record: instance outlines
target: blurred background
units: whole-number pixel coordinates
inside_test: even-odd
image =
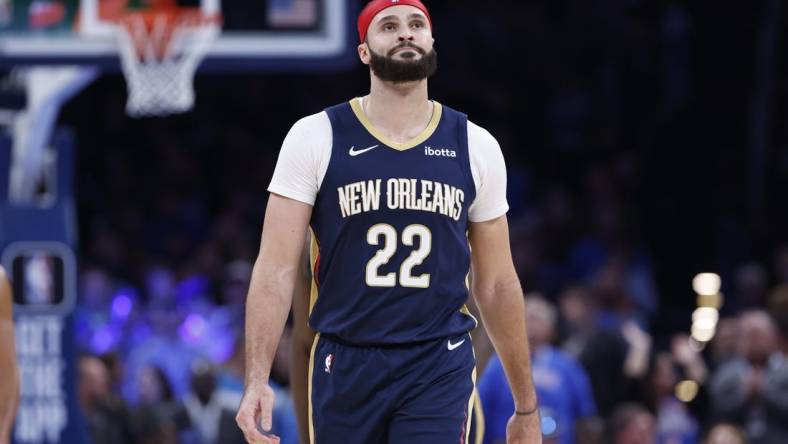
[[[455,0],[429,2],[440,68],[430,82],[430,97],[463,112],[498,138],[507,161],[509,218],[515,263],[526,294],[536,382],[546,442],[679,443],[788,443],[788,134],[788,65],[785,53],[787,10],[780,0],[727,1],[641,0],[535,0],[485,3]],[[127,82],[116,47],[99,29],[115,2],[96,1],[98,23],[84,27],[87,8],[75,0],[0,0],[0,120],[4,129],[0,149],[4,199],[0,232],[3,263],[19,281],[35,282],[28,274],[49,269],[55,298],[43,303],[15,282],[21,337],[17,341],[23,373],[23,398],[15,434],[15,442],[209,443],[242,442],[233,422],[243,385],[243,306],[260,235],[268,185],[284,135],[297,119],[368,92],[369,72],[355,57],[354,20],[363,3],[355,0],[247,0],[221,3],[224,27],[194,77],[195,104],[189,112],[131,118],[127,112]],[[476,329],[481,396],[486,422],[479,440],[502,443],[501,428],[510,415],[500,367],[480,329]],[[299,442],[288,393],[289,325],[272,376],[280,391],[275,430],[287,443]],[[32,65],[62,69],[36,85]],[[55,100],[45,88],[66,75]],[[52,414],[53,399],[65,407]],[[152,7],[132,2],[119,8]],[[54,377],[56,389],[41,388]]]

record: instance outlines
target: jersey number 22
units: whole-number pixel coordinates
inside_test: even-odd
[[[397,282],[397,273],[391,272],[383,275],[379,274],[379,267],[388,263],[398,247],[397,232],[393,226],[381,223],[372,226],[368,231],[366,239],[369,244],[375,246],[380,245],[380,238],[383,237],[383,245],[369,261],[366,266],[366,284],[372,287],[394,287]],[[402,287],[419,288],[428,288],[430,281],[430,275],[425,273],[418,276],[412,276],[413,267],[420,265],[429,254],[431,250],[432,238],[430,230],[424,225],[415,224],[406,226],[402,233],[402,245],[413,247],[416,236],[420,239],[419,248],[412,251],[410,255],[402,262],[399,272],[399,283]]]

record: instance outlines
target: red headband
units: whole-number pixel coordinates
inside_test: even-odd
[[[365,41],[368,29],[373,18],[381,11],[390,7],[401,5],[407,5],[415,7],[422,11],[426,16],[429,22],[430,28],[432,25],[430,15],[425,5],[419,0],[373,0],[366,5],[358,17],[358,30],[361,44]]]

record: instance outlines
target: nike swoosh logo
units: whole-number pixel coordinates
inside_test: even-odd
[[[461,345],[465,342],[465,339],[462,340],[454,344],[452,344],[451,340],[448,340],[447,347],[450,351],[455,349]]]
[[[355,150],[355,146],[352,146],[349,151],[349,155],[352,156],[356,156],[364,153],[378,147],[380,145],[376,145],[363,149],[359,150]]]

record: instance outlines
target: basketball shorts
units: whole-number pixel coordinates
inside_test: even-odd
[[[312,348],[309,375],[310,402],[309,406],[310,440],[311,444],[467,444],[468,440],[475,380],[475,360],[470,337],[467,333],[460,336],[404,345],[376,347],[361,347],[343,343],[332,337],[318,334]]]

